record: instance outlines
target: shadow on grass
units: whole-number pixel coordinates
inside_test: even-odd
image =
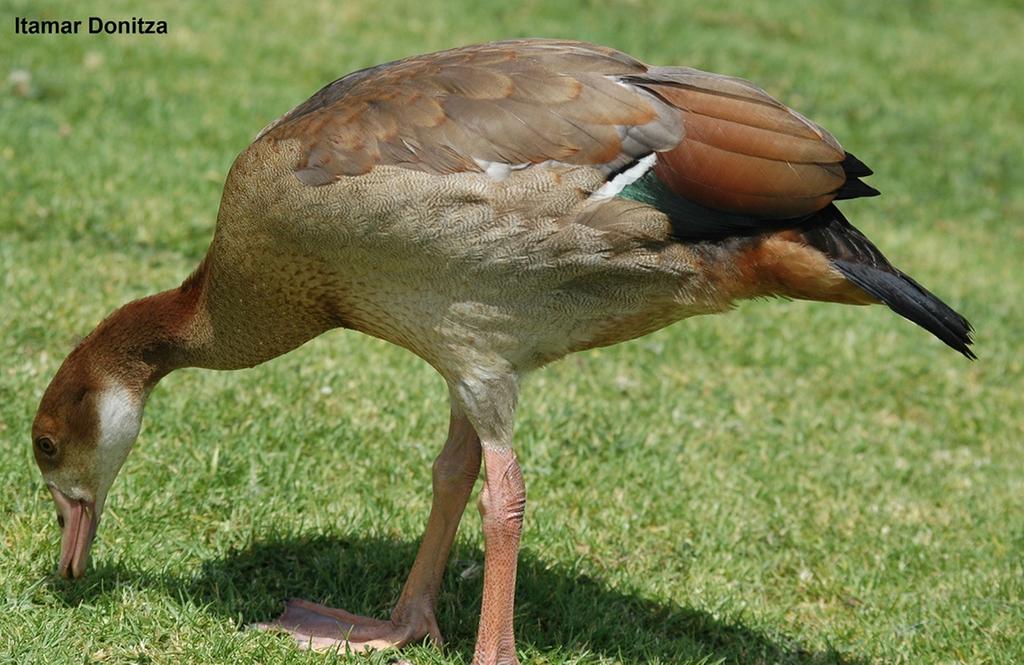
[[[608,587],[591,578],[540,560],[526,550],[520,557],[517,592],[516,627],[520,647],[531,647],[546,655],[566,657],[591,653],[620,662],[638,665],[653,660],[669,663],[686,661],[734,663],[744,665],[784,663],[801,664],[837,663],[859,665],[868,661],[832,650],[814,652],[781,635],[771,637],[736,622],[722,621],[705,612],[673,604],[663,604]],[[298,597],[385,619],[398,596],[418,543],[381,538],[343,538],[320,536],[288,536],[254,544],[205,563],[195,577],[184,579],[172,576],[150,577],[116,564],[95,569],[87,586],[60,585],[66,601],[75,606],[126,583],[160,587],[172,597],[188,599],[243,626],[277,616],[286,598]],[[483,558],[481,550],[457,544],[445,578],[438,609],[438,621],[446,640],[445,649],[469,656],[473,649],[482,583],[479,566]]]

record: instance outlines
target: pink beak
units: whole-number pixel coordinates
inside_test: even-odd
[[[88,563],[89,553],[98,525],[99,519],[96,513],[94,502],[71,499],[55,487],[49,486],[50,490],[58,509],[61,525],[63,530],[60,561],[58,571],[61,576],[70,579],[75,579],[83,576]]]

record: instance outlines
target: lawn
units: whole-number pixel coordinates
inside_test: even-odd
[[[750,78],[827,127],[874,169],[881,198],[847,203],[843,209],[891,258],[975,323],[979,360],[972,364],[885,309],[774,301],[750,302],[729,315],[686,321],[638,341],[569,358],[534,375],[523,391],[516,438],[529,494],[517,603],[520,660],[527,663],[1024,663],[1024,440],[1021,279],[1024,262],[1024,17],[1017,2],[745,2],[654,1],[393,2],[155,3],[143,13],[126,2],[86,11],[80,3],[1,1],[0,8],[0,556],[0,662],[208,663],[325,662],[345,657],[298,652],[286,639],[242,629],[276,614],[285,597],[305,597],[383,618],[397,598],[429,508],[430,464],[444,440],[447,390],[431,369],[403,350],[351,332],[332,332],[277,360],[243,372],[181,371],[165,379],[151,397],[142,436],[113,489],[86,579],[74,585],[54,577],[59,538],[52,504],[32,460],[28,431],[39,397],[66,352],[109,311],[128,300],[176,285],[199,262],[212,234],[222,182],[234,157],[265,124],[347,71],[410,54],[495,38],[555,35],[606,43],[658,64],[685,64]],[[414,663],[459,665],[470,661],[481,589],[482,540],[477,512],[469,509],[456,544],[438,607],[445,648],[410,647],[401,654]],[[168,36],[14,36],[12,16],[83,17],[166,19]],[[358,662],[390,662],[391,652]]]

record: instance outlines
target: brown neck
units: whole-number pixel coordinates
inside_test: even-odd
[[[284,278],[273,280],[262,279],[243,268],[248,265],[244,262],[227,263],[213,259],[212,252],[180,287],[128,303],[110,315],[80,346],[92,346],[94,355],[103,356],[105,368],[122,368],[131,384],[147,391],[166,374],[178,368],[240,369],[254,366],[291,350],[328,329],[341,325],[331,300],[312,298],[305,281],[294,284],[286,278],[291,265],[275,266],[271,257],[261,261],[260,272],[283,273]],[[327,279],[318,272],[314,277]]]
[[[86,351],[103,365],[105,371],[111,373],[125,385],[147,392],[164,376],[175,369],[195,365],[194,358],[196,348],[210,336],[204,333],[203,301],[207,283],[205,263],[179,287],[128,303],[112,313],[84,340],[76,351]]]

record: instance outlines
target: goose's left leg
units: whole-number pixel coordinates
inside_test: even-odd
[[[483,598],[473,665],[518,665],[513,628],[514,601],[518,553],[526,501],[525,486],[520,468],[512,449],[508,447],[491,447],[484,443],[484,454],[486,477],[479,502],[485,542],[485,560]]]
[[[517,562],[526,502],[526,491],[522,473],[512,447],[512,431],[518,393],[518,374],[510,368],[500,371],[496,362],[485,375],[458,384],[457,394],[480,437],[485,471],[485,477],[479,500],[485,547],[483,593],[473,665],[518,665],[513,625]]]
[[[447,442],[433,465],[433,502],[426,530],[413,566],[390,620],[374,619],[300,600],[289,601],[284,612],[275,622],[257,625],[262,629],[283,631],[292,635],[300,646],[320,650],[336,648],[357,652],[369,649],[381,649],[416,642],[428,636],[436,643],[443,641],[434,615],[438,593],[451,546],[480,468],[481,453],[480,440],[468,419],[453,405]]]

